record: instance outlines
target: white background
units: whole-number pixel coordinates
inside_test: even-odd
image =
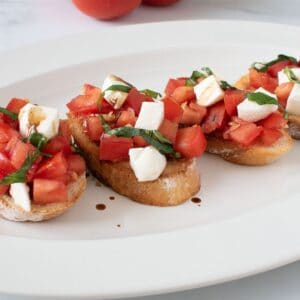
[[[300,25],[300,0],[190,0],[184,0],[175,6],[164,8],[141,7],[127,17],[111,22],[103,22],[94,20],[83,15],[74,8],[69,0],[0,0],[0,51],[8,51],[13,48],[39,41],[81,32],[88,30],[119,26],[149,22],[192,19],[235,19],[273,22],[287,24]],[[140,298],[144,300],[184,300],[246,300],[250,299],[261,300],[296,300],[300,299],[300,262],[260,275],[216,286],[173,294]],[[195,38],[202,33],[195,29]],[[0,299],[16,299],[9,297],[0,297]]]

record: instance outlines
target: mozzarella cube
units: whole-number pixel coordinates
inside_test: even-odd
[[[134,172],[136,177],[139,182],[152,181],[158,179],[166,167],[167,161],[166,157],[163,155],[156,149],[152,146],[148,146],[144,148],[133,148],[129,150],[130,164],[131,167]]]
[[[196,96],[197,104],[207,107],[212,105],[216,103],[224,98],[224,92],[221,88],[217,79],[214,75],[210,75],[195,86],[194,87],[194,91]]]
[[[18,118],[19,118],[19,122],[20,132],[23,137],[28,137],[33,130],[35,130],[39,133],[44,135],[48,140],[54,137],[58,134],[59,126],[59,115],[57,109],[52,108],[43,106],[39,106],[28,103],[20,110]]]
[[[29,195],[29,187],[24,183],[14,183],[10,185],[10,189],[9,193],[13,199],[15,204],[19,206],[24,210],[28,212],[32,211],[31,210],[31,203]]]
[[[156,102],[143,102],[141,108],[140,112],[135,125],[135,128],[150,130],[157,130],[160,126],[163,120],[164,116],[164,106],[163,102],[158,101]]]
[[[278,73],[278,85],[280,85],[284,83],[286,83],[290,81],[287,76],[284,72],[284,70],[283,70],[279,72]],[[291,69],[295,75],[298,79],[299,81],[300,79],[300,68],[291,68]]]
[[[128,93],[120,91],[104,91],[108,88],[113,85],[120,85],[129,87],[130,85],[126,82],[120,78],[114,75],[108,75],[105,79],[102,86],[102,91],[104,92],[104,96],[105,100],[111,104],[115,109],[117,109],[121,108],[124,103],[125,102],[128,95]]]
[[[251,101],[247,98],[237,106],[238,116],[241,119],[245,121],[252,122],[256,122],[260,120],[264,119],[272,113],[278,110],[278,105],[272,104],[267,104],[261,105],[253,101]],[[276,99],[276,96],[262,88],[259,88],[254,92],[258,92],[266,94]]]
[[[300,84],[295,83],[293,88],[288,98],[286,107],[286,111],[291,114],[299,115],[300,117]]]

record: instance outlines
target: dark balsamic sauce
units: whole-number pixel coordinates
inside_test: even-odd
[[[197,204],[200,203],[201,203],[201,199],[197,197],[193,197],[191,200],[192,202]]]
[[[100,204],[102,203],[96,205],[96,207],[97,210],[105,210],[106,209],[106,205],[104,204]]]

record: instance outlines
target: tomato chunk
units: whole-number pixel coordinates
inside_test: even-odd
[[[227,113],[229,116],[233,116],[237,115],[237,107],[245,98],[245,92],[240,90],[226,90],[225,93],[224,99],[225,109]]]
[[[176,136],[178,128],[178,124],[170,121],[166,119],[165,118],[159,128],[160,133],[161,133],[174,144],[176,139]]]
[[[72,154],[72,155],[67,156],[67,160],[68,170],[76,173],[79,175],[81,175],[86,169],[86,165],[84,160],[81,156],[76,154]]]
[[[60,135],[64,137],[69,141],[71,140],[71,132],[68,122],[68,120],[60,120],[59,131],[59,135]]]
[[[225,106],[223,102],[220,102],[216,104],[210,107],[209,106],[208,112],[203,124],[202,125],[203,132],[207,134],[211,133],[217,129],[222,129],[226,124],[227,118],[228,120],[228,116],[226,113]]]
[[[195,99],[195,95],[193,87],[185,86],[179,86],[174,90],[170,96],[173,100],[180,104],[184,102],[188,102],[194,99]]]
[[[285,108],[287,103],[288,98],[294,86],[294,83],[292,82],[288,82],[280,85],[276,88],[275,93],[281,105]]]
[[[202,131],[200,126],[196,125],[192,127],[180,128],[177,133],[176,140],[174,147],[174,149],[183,155],[184,157],[191,158],[200,156],[205,150],[207,145],[207,142],[205,137]]]
[[[278,73],[286,67],[296,67],[294,63],[292,61],[288,60],[284,61],[280,61],[270,66],[269,66],[267,71],[269,75],[275,78],[277,78]]]
[[[177,79],[169,79],[169,80],[166,86],[165,91],[166,96],[170,96],[174,91],[177,87],[184,86],[185,86],[186,80],[185,78],[179,78]]]
[[[280,130],[276,129],[264,128],[260,137],[260,138],[262,142],[265,146],[270,146],[273,144],[282,137],[282,133]]]
[[[273,129],[280,129],[284,128],[287,124],[287,120],[284,119],[283,115],[279,112],[274,112],[265,119],[259,122],[259,125],[263,126],[264,128]]]
[[[262,87],[272,93],[274,93],[275,90],[278,84],[278,82],[277,78],[275,78],[271,77],[268,73],[264,72],[260,72],[255,70],[256,69],[251,68],[249,72],[249,74],[250,86],[257,89],[257,88]]]
[[[9,124],[4,123],[0,123],[0,143],[5,143],[9,142],[10,139],[14,137],[19,137],[19,133],[8,125]]]
[[[3,153],[0,152],[0,179],[2,179],[9,174],[10,174],[16,171],[16,169],[10,161],[8,157]]]
[[[49,141],[43,149],[43,152],[49,154],[54,155],[58,153],[58,152],[62,152],[66,154],[72,153],[72,149],[70,144],[70,140],[68,140],[63,136],[57,136],[55,137]]]
[[[183,110],[180,105],[169,97],[167,97],[162,100],[164,104],[164,117],[170,121],[178,123],[181,119],[183,112]]]
[[[87,119],[87,133],[89,137],[92,141],[96,141],[99,142],[101,136],[104,130],[103,129],[102,123],[99,117],[97,116],[89,116]]]
[[[101,139],[100,143],[99,152],[99,160],[116,161],[127,160],[129,157],[129,149],[133,147],[133,140],[130,138],[119,137],[113,136],[105,136]]]
[[[229,132],[229,135],[230,139],[242,146],[246,146],[245,147],[249,146],[255,142],[255,141],[262,132],[263,128],[253,123],[243,123],[245,124],[240,124],[237,128]]]
[[[125,110],[127,111],[122,111],[116,123],[116,127],[122,127],[127,125],[131,125],[134,126],[136,121],[136,119],[135,114],[133,110]]]
[[[43,179],[34,179],[33,184],[33,202],[34,204],[43,205],[51,203],[64,202],[68,200],[68,194],[67,185],[60,181],[55,180]]]
[[[134,137],[133,138],[133,142],[135,147],[144,147],[148,146],[148,144],[145,139],[141,136],[136,136]]]
[[[133,87],[130,91],[126,99],[124,106],[125,109],[130,108],[134,110],[136,117],[139,113],[141,108],[142,103],[145,99],[141,93],[135,88]]]
[[[15,113],[19,113],[22,107],[23,108],[29,101],[24,99],[12,98],[6,107],[9,110]]]

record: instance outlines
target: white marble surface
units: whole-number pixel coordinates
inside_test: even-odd
[[[147,22],[193,19],[213,19],[217,18],[230,19],[252,20],[300,25],[300,0],[190,0],[184,0],[180,3],[172,7],[162,9],[146,7],[141,7],[128,16],[113,22],[100,22],[86,17],[72,7],[71,0],[0,0],[0,52],[20,46],[51,38],[77,33],[96,28],[100,29],[110,27]],[[210,287],[168,295],[139,298],[141,300],[177,300],[181,299],[192,300],[248,300],[252,299],[259,300],[300,300],[300,262],[282,268],[262,274],[232,282]],[[13,297],[0,297],[0,299],[18,299]]]

